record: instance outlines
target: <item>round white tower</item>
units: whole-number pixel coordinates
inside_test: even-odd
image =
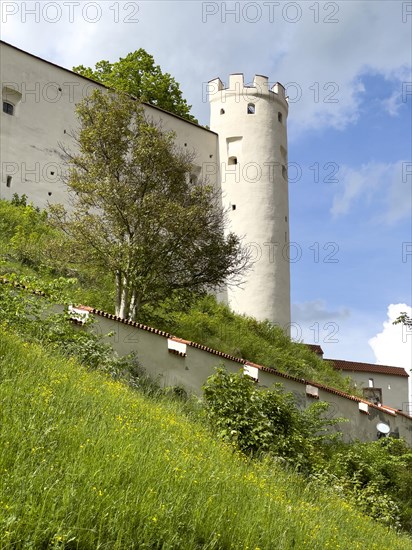
[[[280,325],[288,334],[290,326],[290,289],[287,151],[287,134],[286,125],[288,105],[284,87],[278,83],[269,89],[268,77],[256,75],[252,86],[245,86],[243,74],[232,74],[229,80],[229,85],[226,89],[220,79],[209,81],[209,99],[211,107],[210,128],[219,135],[219,166],[223,205],[229,209],[230,229],[244,239],[244,244],[249,245],[253,256],[253,267],[242,287],[228,288],[228,301],[231,308],[238,313],[245,314]]]

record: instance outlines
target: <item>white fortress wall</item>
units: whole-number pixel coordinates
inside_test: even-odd
[[[79,128],[74,106],[96,89],[106,90],[105,87],[79,75],[2,42],[0,42],[2,99],[14,105],[13,115],[1,113],[0,137],[1,143],[1,172],[0,197],[10,199],[15,192],[19,195],[25,194],[37,206],[46,207],[48,203],[67,203],[67,192],[61,180],[65,165],[60,144],[75,150],[75,144],[69,133]],[[161,122],[162,129],[176,133],[176,145],[195,153],[193,174],[200,178],[204,177],[203,170],[211,184],[217,185],[216,178],[217,137],[214,133],[155,107],[144,105],[145,111],[149,119],[156,123]]]

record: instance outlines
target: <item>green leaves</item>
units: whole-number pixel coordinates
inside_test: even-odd
[[[70,169],[67,184],[73,200],[73,210],[68,214],[55,207],[51,210],[53,222],[70,235],[77,258],[111,274],[117,286],[116,312],[119,316],[135,319],[143,303],[158,303],[175,291],[202,293],[222,285],[229,279],[237,281],[249,266],[249,254],[242,247],[238,238],[232,234],[224,235],[226,220],[223,210],[219,207],[217,191],[201,182],[191,183],[190,178],[192,155],[175,148],[173,134],[164,132],[145,118],[141,104],[125,95],[95,92],[77,108],[81,126],[77,139],[79,155],[67,155]]]
[[[217,368],[215,374],[209,378],[203,389],[207,413],[210,424],[219,437],[234,444],[242,451],[248,454],[270,453],[285,459],[295,467],[302,470],[311,470],[321,455],[319,444],[329,442],[334,436],[330,434],[330,427],[343,419],[329,420],[323,416],[329,405],[325,403],[316,403],[302,411],[297,408],[292,394],[283,392],[282,386],[278,384],[267,390],[258,389],[255,382],[241,372],[237,374],[228,373],[224,368]]]
[[[191,107],[183,98],[178,82],[168,73],[163,73],[159,65],[155,65],[154,58],[141,48],[130,53],[125,57],[114,63],[104,60],[97,62],[94,70],[81,65],[73,68],[73,71],[81,75],[99,82],[112,89],[127,93],[142,102],[146,102],[180,116],[192,122],[198,122],[190,112]]]
[[[412,475],[412,453],[404,441],[391,438],[385,438],[374,442],[366,443],[357,442],[337,448],[331,457],[323,477],[326,482],[333,475],[347,499],[355,503],[367,514],[381,522],[394,527],[400,527],[412,533],[412,495],[411,491]]]

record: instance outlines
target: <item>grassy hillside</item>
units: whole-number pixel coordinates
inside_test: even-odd
[[[357,390],[349,380],[305,347],[290,341],[278,327],[236,314],[210,296],[197,297],[172,294],[169,299],[155,305],[146,305],[140,312],[139,321],[177,335],[225,352],[308,380],[312,380],[356,394]],[[14,277],[33,288],[43,289],[54,285],[57,277],[67,280],[66,295],[74,303],[82,303],[114,313],[114,291],[113,282],[107,274],[97,273],[87,265],[70,262],[61,252],[61,246],[65,236],[48,225],[46,213],[37,212],[32,206],[21,204],[17,198],[13,204],[0,199],[0,276]]]
[[[399,550],[410,548],[411,540],[389,531],[353,509],[333,494],[284,471],[272,462],[251,461],[211,437],[204,428],[184,415],[178,402],[151,400],[96,372],[89,372],[71,360],[48,355],[39,347],[21,341],[0,327],[0,388],[1,410],[0,433],[0,549],[7,549],[167,549],[242,549],[246,550],[367,548]]]

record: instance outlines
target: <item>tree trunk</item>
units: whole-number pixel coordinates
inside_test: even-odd
[[[129,292],[128,283],[126,276],[119,270],[116,274],[116,316],[126,319],[129,318],[130,302],[131,297]]]
[[[131,299],[130,303],[129,316],[133,321],[137,321],[137,317],[140,310],[141,304],[141,297],[137,294],[136,290],[133,290]]]
[[[121,289],[122,291],[121,278],[122,280],[121,272],[117,270],[115,276],[116,295],[115,312],[116,316],[119,316],[119,314],[121,306]]]

